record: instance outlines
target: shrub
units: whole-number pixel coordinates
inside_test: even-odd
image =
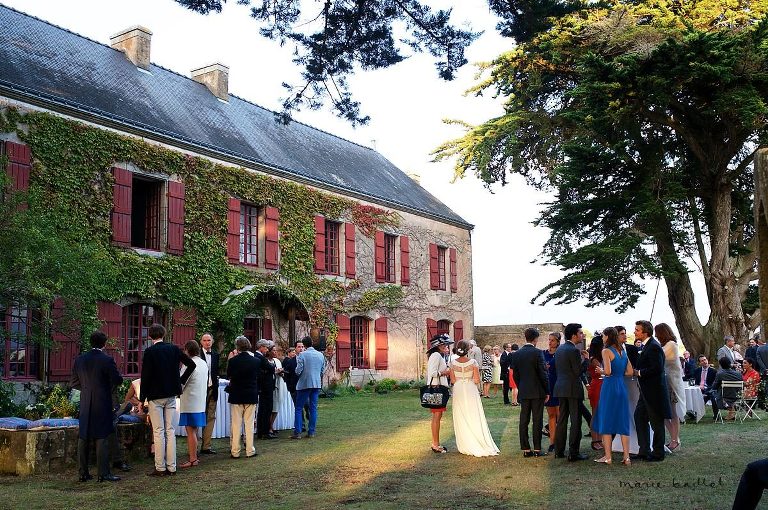
[[[386,378],[381,380],[377,383],[375,388],[375,392],[380,394],[384,394],[394,390],[398,387],[398,382],[394,379]]]
[[[75,404],[70,401],[69,394],[71,392],[60,385],[54,385],[45,402],[46,407],[50,410],[50,417],[59,418],[70,417],[74,417],[77,411]]]
[[[0,417],[21,417],[24,411],[24,406],[17,403],[13,400],[16,394],[14,384],[0,381]]]

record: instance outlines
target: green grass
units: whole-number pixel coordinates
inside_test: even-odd
[[[175,478],[154,479],[144,476],[153,467],[148,459],[134,465],[134,469],[116,484],[76,483],[77,472],[31,477],[0,477],[0,508],[18,510],[47,509],[214,509],[219,508],[376,509],[547,509],[729,509],[742,471],[747,462],[764,457],[768,420],[739,423],[713,424],[709,415],[701,423],[682,426],[682,450],[661,463],[605,466],[590,461],[573,463],[551,457],[524,460],[519,450],[517,427],[519,408],[504,407],[500,398],[484,401],[491,430],[502,452],[499,457],[478,459],[456,453],[450,411],[444,416],[442,436],[451,453],[439,456],[430,452],[429,412],[419,407],[415,390],[382,395],[364,394],[321,401],[317,439],[290,441],[286,430],[277,441],[256,441],[259,456],[252,459],[229,459],[227,439],[213,440],[218,455],[203,458],[199,467],[179,472]],[[186,459],[186,443],[182,438],[178,442],[179,461]],[[592,454],[587,438],[582,440],[582,451]],[[768,508],[767,495],[761,508]]]

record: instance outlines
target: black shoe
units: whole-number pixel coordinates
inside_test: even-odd
[[[534,452],[529,450],[530,451],[524,451],[523,453],[523,457],[527,458],[532,457],[534,456]]]
[[[542,451],[534,451],[533,453],[534,457],[541,457],[548,456],[548,452]]]
[[[154,477],[161,477],[166,476],[166,472],[165,470],[161,471],[154,469],[154,470],[148,473],[147,472],[147,476]]]
[[[588,460],[588,455],[578,453],[574,455],[569,455],[567,459],[570,462],[575,462],[577,461]]]
[[[294,434],[290,436],[290,439],[302,439],[302,435],[300,434]]]
[[[167,470],[163,473],[165,473],[165,476],[174,476],[176,475],[176,471],[173,471]]]
[[[554,457],[557,458],[564,458],[566,457],[564,453],[555,453]]]
[[[277,439],[279,437],[277,433],[276,432],[272,432],[268,434],[269,439],[270,438]]]
[[[113,468],[118,469],[124,472],[128,472],[132,470],[132,467],[129,465],[124,461],[120,462],[114,462],[113,464]]]
[[[79,478],[79,482],[86,482],[94,478],[93,477],[93,476],[89,474],[84,474],[86,475],[81,475]]]
[[[108,475],[98,477],[98,482],[105,482],[103,481],[114,482],[119,481],[121,478],[112,474],[106,474]]]
[[[648,462],[659,462],[664,461],[664,457],[662,455],[661,457],[649,455],[645,460]]]
[[[642,455],[638,454],[630,453],[629,458],[632,460],[644,460],[648,457],[646,455]]]
[[[266,435],[264,436],[258,437],[259,440],[268,440],[277,439],[277,436],[275,435]]]
[[[549,452],[551,453],[555,451],[555,445],[553,444],[551,444],[548,449],[548,453]]]
[[[582,436],[586,438],[591,437],[591,432],[588,432]]]
[[[200,451],[200,454],[207,455],[215,455],[217,452],[211,449],[204,449]]]

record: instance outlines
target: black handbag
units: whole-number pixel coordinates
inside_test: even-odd
[[[421,406],[425,408],[436,409],[445,408],[449,399],[450,393],[447,387],[440,385],[435,386],[431,385],[425,385],[420,388],[420,400]],[[435,378],[433,377],[430,383]]]

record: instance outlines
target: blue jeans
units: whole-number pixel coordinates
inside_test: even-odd
[[[294,435],[300,435],[303,428],[303,409],[305,404],[309,403],[309,414],[308,435],[314,435],[316,427],[318,400],[320,388],[307,388],[309,389],[297,390],[297,394],[295,410],[294,431]]]

